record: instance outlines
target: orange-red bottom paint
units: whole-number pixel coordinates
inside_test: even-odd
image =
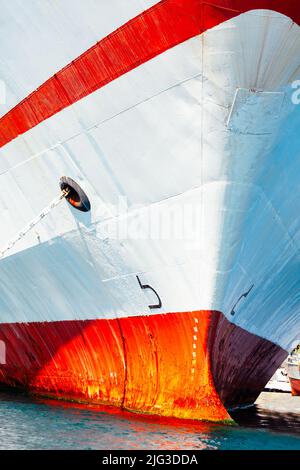
[[[0,324],[0,339],[6,343],[6,364],[0,366],[0,383],[46,396],[110,406],[140,413],[192,420],[226,421],[231,419],[222,401],[228,401],[235,390],[236,376],[243,361],[239,353],[238,337],[245,343],[244,335],[248,337],[247,354],[251,353],[251,343],[255,350],[263,351],[258,345],[262,340],[230,324],[221,313],[210,311],[191,312],[134,317],[110,320],[69,321],[22,324]],[[228,333],[235,342],[232,346],[237,358],[234,365],[228,349]],[[249,394],[252,400],[258,388],[249,386]],[[220,380],[226,378],[226,369],[229,380],[226,390]],[[248,391],[244,389],[242,396],[246,402]],[[268,370],[265,379],[267,381],[273,370]],[[221,362],[212,365],[212,360]]]
[[[291,378],[289,379],[290,381],[292,393],[293,396],[300,396],[300,379],[295,379]]]

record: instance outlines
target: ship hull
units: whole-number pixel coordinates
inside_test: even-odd
[[[209,5],[201,0],[151,0],[124,2],[75,2],[71,12],[67,0],[51,10],[32,0],[19,6],[17,18],[8,1],[2,16],[12,18],[0,47],[1,58],[0,72],[9,84],[8,101],[0,111],[0,213],[4,228],[0,232],[0,244],[8,249],[0,255],[0,383],[38,394],[116,407],[136,412],[189,419],[220,421],[230,420],[230,408],[250,405],[292,349],[300,329],[299,233],[298,202],[300,198],[299,176],[300,112],[297,80],[300,69],[300,11],[294,1],[260,0],[216,0]],[[88,197],[91,210],[83,214],[63,200],[45,216],[35,219],[59,194],[61,176],[74,180]],[[18,48],[6,47],[18,38]]]
[[[293,361],[293,356],[291,356],[292,360],[288,360],[288,372],[289,380],[291,385],[292,395],[295,396],[300,396],[300,366],[299,361],[295,360]]]
[[[300,396],[300,379],[296,379],[290,378],[291,387],[292,391],[292,395],[295,396]]]
[[[1,367],[0,379],[3,384],[41,395],[117,407],[134,412],[195,420],[230,421],[230,415],[227,410],[233,407],[250,405],[255,401],[265,384],[286,356],[286,352],[271,343],[230,324],[222,313],[210,311],[199,311],[117,319],[113,320],[75,321],[26,324],[2,324],[1,337],[7,346],[6,364]]]

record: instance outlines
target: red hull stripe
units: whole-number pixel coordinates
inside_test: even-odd
[[[300,380],[298,379],[296,379],[290,378],[290,382],[292,391],[292,395],[295,396],[300,396]]]
[[[211,347],[209,338],[212,320],[218,312],[203,311],[125,318],[110,320],[72,321],[20,324],[2,324],[0,328],[0,339],[6,346],[6,363],[0,366],[0,383],[31,391],[38,394],[115,407],[141,413],[196,420],[224,421],[231,419],[216,392],[211,371],[209,352]]]
[[[60,111],[126,73],[176,45],[181,43],[244,12],[256,9],[268,9],[277,11],[291,18],[299,24],[300,20],[300,10],[297,0],[215,0],[211,3],[200,0],[164,0],[133,19],[99,42],[48,80],[40,87],[0,119],[0,148],[14,139]]]
[[[5,347],[5,359],[0,366],[0,384],[30,391],[42,395],[115,407],[141,413],[196,420],[224,421],[230,418],[224,406],[229,407],[254,403],[264,386],[287,356],[287,352],[277,346],[230,323],[219,311],[199,311],[124,318],[109,320],[63,321],[59,322],[0,324],[0,340]]]

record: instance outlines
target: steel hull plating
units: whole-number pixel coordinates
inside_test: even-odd
[[[124,318],[110,321],[104,320],[2,325],[1,336],[8,346],[7,364],[1,369],[1,381],[7,385],[45,395],[118,407],[136,412],[196,420],[201,419],[216,421],[231,420],[224,405],[228,407],[251,404],[255,401],[264,385],[285,357],[283,350],[230,324],[221,313],[203,311],[141,317]]]
[[[300,379],[296,379],[290,378],[291,387],[292,391],[292,395],[295,396],[300,396]]]
[[[0,231],[0,242],[4,247],[58,194],[60,177],[67,176],[79,183],[91,202],[91,212],[81,213],[63,202],[10,249],[0,261],[0,379],[3,384],[45,395],[113,406],[138,412],[190,419],[229,420],[228,408],[251,404],[296,343],[300,325],[299,272],[300,220],[298,213],[299,188],[300,108],[297,104],[297,80],[300,75],[300,15],[297,2],[273,0],[216,0],[208,4],[199,0],[76,2],[62,1],[59,8],[43,9],[40,2],[29,0],[25,6],[17,0],[4,4],[4,16],[12,19],[0,43],[0,74],[8,85],[7,102],[0,110],[0,211],[4,229]],[[18,38],[18,48],[6,47]],[[18,7],[18,17],[11,9]]]
[[[296,396],[300,396],[300,361],[297,361],[294,357],[294,361],[293,359],[289,361],[288,362],[288,374],[291,386],[292,391],[292,395]]]

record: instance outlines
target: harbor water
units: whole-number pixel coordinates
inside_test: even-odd
[[[234,413],[237,426],[228,426],[204,423],[189,424],[182,422],[175,422],[114,411],[107,412],[95,407],[41,399],[0,392],[0,449],[71,449],[76,450],[93,449],[97,450],[106,449],[134,450],[138,449],[183,450],[263,450],[300,450],[300,415],[296,410],[300,405],[298,397],[294,399],[287,394],[281,394],[280,403],[289,403],[293,400],[293,406],[276,410],[271,406],[276,396],[276,408],[278,408],[278,395],[266,394],[254,407]]]

